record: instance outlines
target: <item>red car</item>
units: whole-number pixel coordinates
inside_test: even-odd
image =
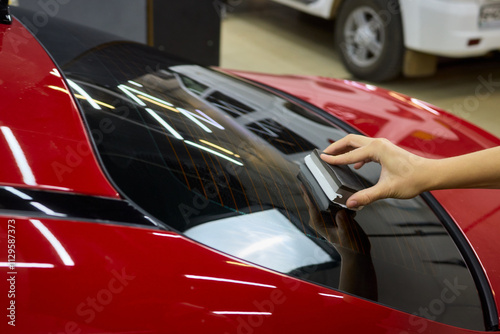
[[[322,148],[350,133],[389,138],[400,146],[429,157],[441,158],[499,145],[500,140],[470,124],[424,102],[393,92],[355,82],[316,77],[279,76],[234,72],[192,65],[143,45],[116,41],[112,37],[51,18],[41,25],[32,14],[16,8],[12,24],[0,24],[0,216],[2,333],[472,333],[498,330],[500,267],[498,246],[492,238],[500,231],[500,192],[496,190],[453,190],[428,193],[411,200],[381,200],[355,213],[335,206],[322,211],[306,185],[297,177],[305,156],[317,147]],[[379,165],[370,164],[355,172],[367,187],[378,180]]]

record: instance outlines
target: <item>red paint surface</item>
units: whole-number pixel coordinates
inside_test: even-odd
[[[16,282],[19,293],[16,297],[18,320],[16,331],[20,333],[187,333],[396,333],[404,332],[437,333],[474,333],[422,319],[370,302],[253,266],[207,248],[176,234],[128,227],[66,221],[39,220],[61,244],[75,265],[65,265],[52,245],[32,223],[37,220],[16,219],[17,251],[18,263],[52,264],[53,268],[18,268]],[[7,217],[0,217],[0,237],[5,238]],[[6,291],[6,281],[1,280],[0,289]]]
[[[0,146],[0,154],[2,158],[2,165],[0,169],[0,183],[18,186],[28,186],[33,188],[57,190],[102,196],[118,197],[117,193],[105,178],[93,153],[79,113],[75,103],[67,92],[68,88],[56,69],[55,65],[42,46],[15,20],[11,26],[0,25],[0,115],[1,119]],[[18,145],[8,142],[5,132],[12,134]]]

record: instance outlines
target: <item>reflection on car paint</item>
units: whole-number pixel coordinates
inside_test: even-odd
[[[63,67],[66,75],[96,100],[112,105],[115,109],[96,110],[85,99],[80,101],[91,130],[98,130],[105,121],[111,130],[95,139],[101,157],[108,171],[120,189],[145,210],[168,225],[205,244],[258,265],[375,301],[411,313],[425,305],[456,277],[461,284],[472,287],[474,283],[462,259],[453,242],[437,218],[421,199],[406,201],[387,200],[371,205],[355,215],[332,208],[320,213],[313,199],[306,199],[297,178],[300,163],[313,147],[325,148],[331,140],[342,138],[346,134],[321,116],[282,98],[221,73],[201,67],[157,62],[156,56],[131,44],[114,44],[89,52]],[[452,325],[478,329],[484,327],[480,301],[474,287],[459,295],[462,307],[453,308],[451,317],[440,315],[435,319]],[[380,169],[375,164],[358,172],[367,185],[375,183]],[[132,53],[142,61],[126,58]],[[113,74],[102,78],[103,71]]]

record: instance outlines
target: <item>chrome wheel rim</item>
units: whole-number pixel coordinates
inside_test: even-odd
[[[372,8],[366,6],[355,9],[347,18],[344,29],[345,44],[343,48],[348,60],[360,67],[367,67],[373,65],[381,56],[385,40],[385,28],[381,18]]]

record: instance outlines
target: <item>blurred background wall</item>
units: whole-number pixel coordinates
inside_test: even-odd
[[[73,22],[88,26],[114,34],[125,39],[143,43],[147,43],[147,0],[39,0],[35,1],[31,0],[17,0],[20,7],[40,12],[38,18],[41,22],[46,16],[63,18]]]
[[[155,46],[161,50],[192,62],[204,65],[219,65],[220,47],[220,22],[223,5],[222,0],[104,0],[12,0],[11,4],[35,11],[33,16],[28,19],[36,25],[55,17],[60,18],[108,32],[124,39]]]

